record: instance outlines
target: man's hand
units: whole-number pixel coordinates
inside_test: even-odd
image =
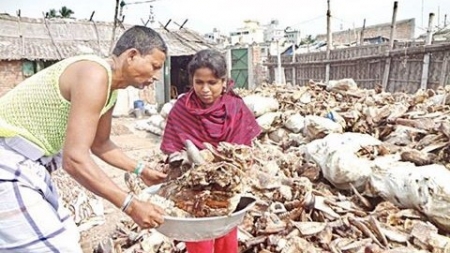
[[[161,225],[164,221],[163,215],[165,214],[162,208],[147,202],[140,201],[135,198],[131,201],[131,205],[127,208],[126,212],[133,220],[139,226],[144,229],[149,229],[157,227]]]
[[[141,178],[146,185],[149,186],[158,184],[162,183],[167,176],[167,174],[154,170],[151,169],[147,167],[142,171]]]

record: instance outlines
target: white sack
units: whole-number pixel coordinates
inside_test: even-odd
[[[331,133],[342,133],[343,129],[341,125],[335,122],[328,118],[318,116],[314,116],[310,115],[305,117],[303,132],[303,134],[311,140],[322,138],[327,135]]]
[[[439,227],[450,232],[450,171],[442,165],[435,164],[423,166],[415,166],[413,163],[396,161],[398,159],[375,159],[374,163],[373,172],[370,178],[370,191],[386,200],[391,202],[400,207],[416,209],[425,215]]]
[[[274,98],[268,97],[264,97],[260,95],[256,94],[252,94],[245,97],[243,99],[244,102],[247,106],[253,113],[255,117],[259,117],[266,113],[271,112],[277,111],[279,107],[279,102]]]
[[[176,101],[177,100],[171,100],[171,101],[163,105],[161,109],[160,114],[163,118],[167,118],[167,116],[168,116]]]
[[[147,123],[150,125],[161,128],[163,129],[165,124],[164,125],[165,120],[164,117],[159,114],[155,114],[155,115],[150,116]]]
[[[351,79],[332,80],[329,81],[326,87],[327,90],[330,91],[342,91],[355,90],[358,88],[356,83],[353,79],[349,78]]]
[[[298,113],[290,116],[289,116],[284,125],[284,127],[285,127],[294,133],[299,133],[304,128],[305,124],[305,117],[304,117]]]
[[[358,189],[364,188],[372,172],[372,161],[365,158],[359,158],[355,153],[364,146],[373,146],[383,144],[379,140],[369,135],[350,132],[345,133],[341,134],[332,133],[322,139],[315,140],[307,144],[306,147],[305,157],[319,165],[325,178],[338,189],[351,189],[350,183]]]
[[[265,133],[269,131],[270,130],[273,123],[276,118],[281,116],[281,113],[277,112],[269,112],[257,118],[256,120],[258,124],[261,128],[263,133]]]

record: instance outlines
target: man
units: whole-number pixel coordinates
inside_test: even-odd
[[[143,163],[135,161],[126,156],[110,139],[112,113],[118,90],[131,86],[141,89],[152,84],[163,66],[167,51],[167,46],[158,33],[148,27],[134,26],[125,32],[119,39],[110,58],[105,59],[95,56],[79,56],[68,58],[41,71],[24,81],[0,99],[0,252],[82,252],[78,243],[79,237],[75,224],[61,204],[50,178],[50,174],[57,166],[62,156],[62,167],[80,184],[99,196],[104,198],[126,213],[142,228],[154,228],[163,222],[163,210],[151,204],[139,201],[121,189],[96,165],[91,156],[91,152],[109,164],[122,170],[137,173],[148,186],[161,182],[166,175],[147,168]]]

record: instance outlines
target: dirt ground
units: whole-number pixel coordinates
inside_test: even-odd
[[[129,117],[113,118],[112,136],[111,137],[114,142],[124,150],[124,152],[132,158],[138,159],[149,154],[153,150],[158,150],[161,139],[160,137],[144,131],[135,130],[134,125],[137,119]],[[119,209],[115,208],[112,204],[105,200],[104,201],[106,223],[92,228],[87,231],[81,233],[82,238],[81,241],[84,253],[92,253],[95,246],[110,235],[115,229],[117,224],[122,218],[126,217]],[[124,189],[126,189],[125,183],[123,178],[124,172],[109,165],[96,157],[94,157],[95,160],[114,182]]]

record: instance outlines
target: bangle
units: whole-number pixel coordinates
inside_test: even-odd
[[[130,192],[126,197],[120,209],[122,212],[126,212],[125,211],[130,205],[134,197]]]
[[[145,164],[141,161],[139,161],[135,169],[134,170],[134,174],[135,174],[139,177],[140,177],[145,167]]]

